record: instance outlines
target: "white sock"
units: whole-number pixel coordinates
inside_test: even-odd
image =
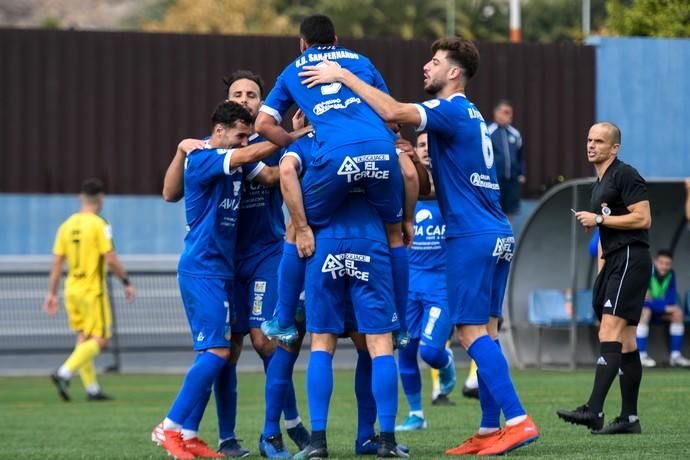
[[[417,411],[410,411],[409,414],[411,416],[416,416],[421,418],[424,419],[424,415],[423,410],[419,410]]]
[[[184,440],[190,440],[195,438],[198,437],[198,432],[194,430],[182,429],[182,436]]]
[[[57,375],[62,378],[67,380],[71,379],[72,375],[73,375],[71,371],[63,364],[57,371]]]
[[[643,359],[647,358],[648,357],[648,353],[645,351],[639,351],[640,358]]]
[[[478,388],[478,379],[476,378],[470,378],[468,377],[465,382],[464,385],[469,388],[472,389]]]
[[[528,415],[523,415],[515,417],[514,417],[508,420],[506,420],[506,425],[509,426],[514,426],[526,420],[527,416]]]
[[[670,359],[672,360],[678,358],[680,355],[681,357],[681,352],[676,350],[677,351],[672,351],[670,354]]]
[[[166,417],[163,422],[163,429],[167,431],[181,431],[182,427],[181,425],[173,421],[167,417]]]
[[[484,436],[495,432],[499,430],[501,428],[495,427],[490,428],[484,427],[480,427],[478,431],[478,434],[482,436]]]
[[[93,384],[89,384],[86,388],[86,392],[91,395],[95,395],[101,392],[100,385],[97,383],[91,383]]]
[[[289,420],[284,420],[284,425],[286,429],[290,429],[294,428],[299,425],[302,421],[300,417],[298,416],[297,418]]]

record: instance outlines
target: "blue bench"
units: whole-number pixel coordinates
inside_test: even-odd
[[[537,363],[541,368],[541,348],[542,336],[545,329],[552,329],[569,330],[572,321],[573,307],[575,311],[577,325],[594,326],[596,319],[592,306],[592,289],[582,289],[575,291],[572,305],[567,305],[565,291],[556,289],[539,289],[531,292],[529,296],[528,309],[528,322],[537,327]]]

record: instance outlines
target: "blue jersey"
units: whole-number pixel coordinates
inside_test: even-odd
[[[446,227],[437,202],[432,200],[417,201],[415,212],[414,241],[408,253],[410,276],[410,290],[418,292],[430,292],[434,290],[445,289],[445,274],[446,264],[445,235]]]
[[[319,228],[315,234],[316,238],[335,238],[339,239],[360,238],[387,243],[387,238],[384,225],[376,210],[369,204],[362,189],[354,188],[343,204],[333,216],[328,226]],[[313,159],[313,155],[318,147],[318,142],[316,138],[316,134],[312,132],[304,136],[287,147],[283,156],[291,156],[297,158],[300,164],[300,175],[303,175]]]
[[[236,238],[236,231],[241,193],[242,177],[242,168],[230,168],[232,150],[210,148],[207,143],[207,148],[190,152],[185,160],[184,173],[184,191],[187,232],[185,239],[185,246],[178,265],[178,272],[197,277],[232,279],[234,272],[233,260]]]
[[[272,116],[280,123],[285,112],[295,103],[304,112],[319,134],[320,148],[323,152],[347,144],[376,140],[390,140],[390,132],[383,121],[373,109],[347,87],[339,83],[316,86],[310,89],[303,85],[298,74],[304,66],[318,64],[325,58],[347,69],[367,83],[388,93],[387,88],[379,72],[367,57],[338,46],[313,46],[307,50],[292,63],[286,67],[280,75],[261,108],[262,111]]]
[[[434,167],[432,171],[438,202],[447,226],[446,238],[492,233],[512,233],[511,227],[499,203],[499,186],[497,181],[492,144],[483,117],[477,108],[461,94],[455,94],[447,99],[433,99],[417,105],[421,118],[419,129],[428,131],[430,156]]]
[[[243,166],[244,176],[242,198],[240,204],[236,255],[236,259],[245,259],[261,253],[275,245],[282,245],[285,229],[284,216],[282,210],[283,201],[279,185],[266,187],[253,180],[265,166],[278,166],[280,155],[280,151],[262,161]],[[250,139],[250,144],[266,140],[257,135],[253,135]]]

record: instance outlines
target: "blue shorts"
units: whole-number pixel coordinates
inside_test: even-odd
[[[178,281],[186,315],[192,332],[193,346],[195,351],[201,351],[213,348],[230,348],[230,335],[231,331],[230,320],[232,305],[233,284],[231,280],[227,280],[215,278],[199,278],[178,274]]]
[[[282,242],[274,248],[269,248],[266,252],[258,254],[254,257],[236,261],[234,302],[237,307],[237,315],[234,319],[233,326],[233,332],[246,333],[251,328],[260,328],[261,323],[273,317],[278,297],[278,268],[282,254]]]
[[[403,182],[394,142],[373,141],[346,145],[323,153],[319,152],[308,167],[302,180],[303,199],[307,218],[311,226],[318,227],[327,225],[331,217],[343,202],[354,187],[364,188],[368,202],[376,209],[384,223],[400,223],[402,219],[403,193]]]
[[[488,324],[490,317],[501,317],[503,300],[515,243],[514,236],[508,232],[498,234],[485,234],[447,239],[447,264],[446,273],[450,319],[453,325],[479,325]]]
[[[444,349],[452,328],[450,321],[446,296],[412,291],[408,293],[407,318],[408,331],[412,339],[420,339],[423,344],[439,349]]]
[[[330,333],[338,335],[345,332],[348,306],[350,297],[357,329],[361,333],[380,334],[400,329],[394,303],[392,275],[390,263],[390,253],[386,244],[365,239],[337,239],[324,238],[316,240],[316,253],[306,261],[305,288],[307,331],[315,333]]]

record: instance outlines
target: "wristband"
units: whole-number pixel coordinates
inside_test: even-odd
[[[130,281],[128,277],[124,277],[121,281],[124,287],[130,286]]]

